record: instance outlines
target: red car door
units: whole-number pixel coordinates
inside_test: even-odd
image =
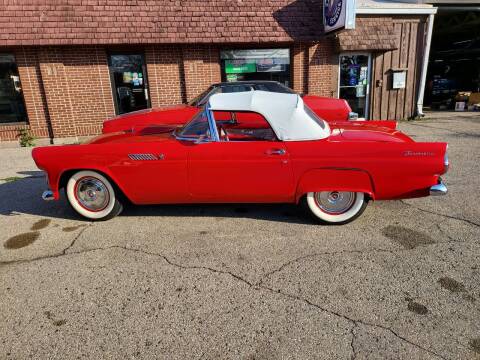
[[[188,194],[187,171],[187,159],[188,151],[186,145],[166,136],[152,136],[138,137],[138,141],[130,143],[122,144],[121,148],[116,148],[115,152],[122,155],[109,167],[112,173],[126,191],[133,202],[138,204],[188,203],[191,199]]]
[[[197,144],[190,146],[188,156],[188,183],[190,195],[195,202],[289,202],[293,200],[295,189],[292,170],[287,149],[281,141],[220,141]]]

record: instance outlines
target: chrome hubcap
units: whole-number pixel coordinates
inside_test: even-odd
[[[341,214],[347,211],[351,208],[354,203],[356,198],[356,194],[352,192],[344,192],[334,191],[330,192],[327,191],[315,193],[315,198],[316,202],[320,209],[327,213],[332,214]]]
[[[86,177],[81,179],[77,182],[76,189],[76,195],[77,199],[82,206],[88,210],[93,211],[100,211],[106,208],[110,200],[109,192],[107,188],[103,182],[95,178],[90,177]]]

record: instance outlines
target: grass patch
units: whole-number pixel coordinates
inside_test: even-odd
[[[1,179],[0,180],[6,182],[12,182],[23,179],[21,177],[17,177],[15,176],[13,177],[9,177]]]

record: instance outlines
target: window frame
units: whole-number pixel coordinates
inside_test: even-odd
[[[120,49],[111,49],[106,52],[107,58],[107,63],[109,74],[110,84],[113,101],[114,105],[115,115],[118,116],[130,114],[137,111],[142,111],[147,110],[152,108],[150,92],[150,88],[148,80],[147,65],[145,53],[144,49],[133,49],[124,51]],[[120,113],[120,106],[118,102],[117,89],[115,83],[114,71],[112,71],[112,57],[119,55],[140,55],[142,59],[142,67],[144,82],[144,88],[146,91],[146,99],[147,105],[145,109],[141,109],[128,112]]]
[[[261,139],[243,141],[245,140],[230,140],[226,141],[224,140],[220,140],[218,141],[223,143],[234,142],[242,143],[261,142],[281,142],[281,141],[273,128],[266,118],[261,114],[257,112],[253,111],[246,111],[230,110],[224,112],[229,112],[233,114],[235,114],[235,118],[237,117],[236,114],[240,113],[255,114],[259,115],[263,120],[268,125],[274,136],[274,140],[267,140]],[[216,123],[215,121],[214,125],[216,129],[217,128]],[[218,128],[217,130],[217,135],[218,133]]]
[[[203,113],[206,113],[208,124],[208,128],[210,131],[210,136],[207,138],[200,135],[196,137],[183,136],[175,130],[173,134],[176,140],[181,141],[188,141],[193,142],[198,144],[202,143],[215,142],[225,143],[232,142],[246,143],[255,142],[281,142],[281,141],[273,128],[266,118],[261,114],[257,112],[253,111],[224,110],[221,110],[225,112],[236,113],[249,113],[256,114],[262,117],[262,118],[269,127],[272,132],[274,136],[274,140],[263,140],[259,139],[248,141],[237,140],[233,140],[225,141],[220,139],[220,135],[218,131],[217,125],[214,114],[214,110],[211,110],[209,103],[202,108],[202,110],[196,113],[195,117]],[[188,126],[195,119],[193,118],[184,126]]]
[[[23,119],[17,119],[10,121],[0,121],[0,127],[17,126],[25,126],[30,124],[29,119],[22,83],[20,76],[19,69],[15,53],[11,52],[0,52],[0,55],[11,56],[13,65],[15,70],[15,74],[14,76],[18,77],[20,85],[19,102],[23,107]]]

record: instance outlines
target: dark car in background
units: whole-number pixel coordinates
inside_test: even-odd
[[[213,84],[187,104],[175,105],[161,108],[157,108],[142,110],[118,116],[112,119],[105,121],[103,125],[103,133],[107,133],[128,130],[135,126],[142,126],[160,124],[175,124],[182,125],[190,119],[208,100],[211,95],[222,93],[234,93],[250,91],[266,91],[276,93],[296,94],[293,90],[276,81],[239,81],[237,82],[224,82]],[[339,122],[353,120],[357,120],[357,114],[352,112],[351,108],[346,100],[312,95],[301,95],[305,104],[321,118],[328,122]]]

